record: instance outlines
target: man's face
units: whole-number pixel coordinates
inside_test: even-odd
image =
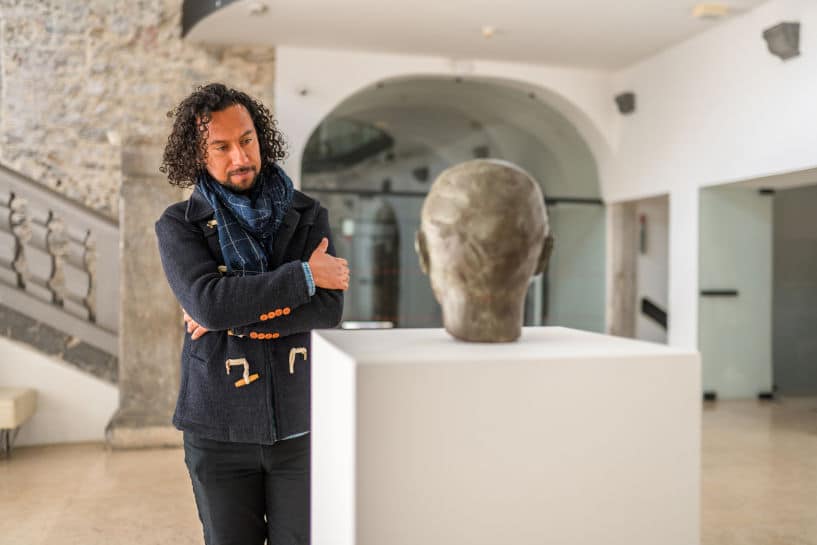
[[[245,192],[252,188],[261,169],[260,148],[255,128],[249,113],[243,105],[235,104],[221,111],[212,113],[208,128],[206,168],[210,175],[223,186],[235,192]]]

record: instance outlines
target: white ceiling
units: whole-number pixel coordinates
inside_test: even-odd
[[[238,0],[199,22],[186,37],[191,41],[221,44],[257,44],[336,48],[435,55],[461,59],[492,59],[608,69],[622,68],[709,29],[727,19],[716,21],[694,19],[691,13],[696,0],[419,0],[410,1],[377,0]],[[733,10],[731,17],[737,17],[767,0],[724,0]],[[496,34],[490,39],[483,38],[481,30],[485,25],[496,27]],[[261,14],[252,14],[260,5],[267,9]]]

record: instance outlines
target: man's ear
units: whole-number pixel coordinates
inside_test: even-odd
[[[554,244],[554,238],[549,234],[545,239],[543,243],[542,250],[540,254],[534,274],[535,276],[544,272],[551,256]]]
[[[430,263],[428,253],[426,240],[424,232],[422,230],[418,230],[415,235],[415,250],[418,256],[421,269],[425,274],[429,274],[429,267]]]

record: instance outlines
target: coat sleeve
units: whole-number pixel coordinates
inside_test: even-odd
[[[308,287],[301,263],[297,261],[286,263],[271,271],[253,276],[222,276],[218,270],[219,263],[214,259],[200,230],[169,210],[157,222],[155,226],[160,256],[167,280],[177,300],[194,320],[209,330],[220,331],[255,323],[271,309],[287,307],[294,310],[309,302]]]
[[[269,316],[264,320],[242,327],[232,328],[232,333],[239,335],[252,336],[252,333],[271,333],[281,337],[317,329],[333,328],[338,325],[341,319],[343,306],[343,291],[317,288],[315,295],[311,297],[309,302],[296,308],[275,306],[268,309],[268,313],[279,314],[275,316]],[[309,254],[316,248],[323,237],[327,237],[329,241],[328,254],[335,255],[328,219],[328,214],[325,208],[321,208],[307,238],[306,249]],[[308,259],[308,255],[303,258]]]

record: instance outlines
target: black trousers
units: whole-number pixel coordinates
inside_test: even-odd
[[[202,523],[206,545],[263,545],[266,538],[268,545],[309,545],[309,488],[310,436],[308,435],[268,445],[221,442],[201,438],[189,433],[184,433],[185,462],[191,478],[199,516]]]

